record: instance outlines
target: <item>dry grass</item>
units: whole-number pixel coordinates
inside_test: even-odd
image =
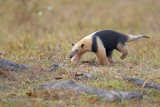
[[[0,104],[3,106],[32,106],[54,106],[52,105],[61,106],[135,106],[158,106],[160,101],[160,92],[152,89],[143,89],[124,81],[121,76],[128,76],[142,78],[151,80],[157,83],[160,83],[160,31],[159,33],[160,25],[160,17],[159,13],[160,9],[160,1],[146,0],[124,0],[123,2],[118,0],[87,0],[83,1],[75,0],[47,0],[43,1],[35,0],[30,1],[20,0],[15,0],[9,1],[0,0],[0,57],[19,63],[45,68],[51,66],[53,62],[62,65],[73,72],[87,72],[95,75],[99,78],[97,80],[79,81],[74,79],[74,75],[59,69],[57,72],[44,72],[43,70],[35,69],[29,72],[21,72],[19,71],[15,72],[0,70],[0,86],[5,86],[8,88],[0,88]],[[130,51],[128,57],[124,60],[120,59],[121,54],[115,50],[114,54],[114,58],[116,62],[115,66],[111,66],[106,63],[105,66],[98,66],[95,54],[88,53],[80,60],[88,60],[92,62],[91,64],[85,63],[81,63],[77,66],[72,65],[68,57],[70,52],[72,42],[76,42],[85,36],[95,31],[103,29],[109,29],[118,31],[123,33],[142,34],[152,37],[150,40],[142,39],[128,44],[128,45]],[[53,79],[59,76],[63,77],[63,80],[73,79],[74,80],[85,85],[106,89],[112,89],[122,91],[133,91],[140,90],[144,93],[144,97],[141,101],[133,100],[127,100],[120,102],[114,102],[106,103],[103,101],[89,101],[94,98],[93,96],[83,95],[79,97],[71,94],[58,94],[59,98],[54,96],[50,99],[46,99],[41,97],[28,97],[25,93],[31,92],[35,86],[42,83],[60,81]],[[70,95],[70,98],[67,97]]]

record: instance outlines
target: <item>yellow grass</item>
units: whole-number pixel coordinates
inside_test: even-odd
[[[149,89],[140,88],[130,83],[126,82],[122,79],[122,76],[127,76],[141,78],[154,81],[156,83],[160,83],[160,20],[160,1],[156,0],[81,0],[34,0],[30,1],[20,0],[0,0],[0,57],[6,59],[19,63],[36,66],[44,68],[51,66],[53,62],[61,65],[73,72],[87,72],[95,75],[99,78],[96,80],[90,80],[86,82],[75,80],[74,75],[61,70],[60,69],[56,72],[48,73],[38,69],[28,72],[16,72],[0,70],[0,84],[9,86],[9,88],[0,90],[0,104],[3,106],[29,106],[33,104],[35,106],[90,106],[134,106],[158,106],[160,101],[160,91]],[[106,62],[105,66],[98,66],[96,57],[93,53],[88,53],[83,56],[81,60],[89,60],[93,64],[81,63],[78,66],[72,65],[69,59],[69,55],[71,48],[71,42],[75,43],[85,36],[98,30],[102,30],[104,29],[108,29],[127,34],[143,34],[151,37],[151,39],[141,39],[127,44],[129,48],[129,56],[124,60],[120,60],[121,53],[115,51],[113,56],[116,62],[115,66],[111,66]],[[135,100],[127,100],[120,102],[114,102],[106,103],[103,101],[97,101],[90,104],[90,100],[94,98],[93,96],[83,95],[79,97],[75,96],[68,97],[67,93],[64,98],[61,97],[47,100],[42,97],[29,97],[25,94],[30,91],[37,85],[47,82],[55,82],[55,77],[60,76],[63,77],[62,81],[71,79],[85,85],[105,89],[124,91],[134,91],[138,90],[142,91],[144,95],[143,99],[139,101]],[[16,94],[14,98],[8,96],[12,94]]]

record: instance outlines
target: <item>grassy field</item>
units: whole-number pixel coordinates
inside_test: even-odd
[[[111,107],[120,106],[125,107],[132,106],[155,107],[160,105],[160,91],[142,88],[127,82],[122,79],[122,76],[136,77],[154,81],[156,83],[160,83],[160,13],[160,0],[82,0],[27,0],[0,0],[0,57],[14,62],[37,67],[37,69],[26,72],[16,71],[18,72],[7,71],[0,68],[0,106],[33,106],[37,107],[46,106],[82,106],[80,107],[89,106],[107,106]],[[86,60],[93,63],[81,63],[76,66],[70,63],[69,56],[72,42],[75,43],[85,36],[93,32],[104,29],[108,29],[127,34],[143,34],[151,37],[151,39],[143,39],[128,43],[127,44],[129,48],[129,56],[124,60],[120,60],[121,53],[115,51],[113,56],[116,63],[114,66],[110,66],[107,62],[104,66],[99,66],[96,57],[93,53],[87,53],[82,57],[81,61]],[[37,95],[30,97],[25,93],[31,93],[35,86],[48,82],[61,81],[53,78],[60,76],[63,77],[62,81],[67,80],[72,80],[85,85],[109,90],[128,91],[135,91],[140,90],[144,95],[142,100],[128,100],[105,103],[106,102],[100,100],[94,101],[94,96],[85,95],[77,96],[71,94],[63,93],[57,94],[57,97],[52,96],[52,97]],[[69,70],[73,72],[85,72],[96,75],[99,79],[85,81],[75,80],[74,75],[59,69],[55,72],[46,72],[38,68],[45,68],[52,66],[53,62],[62,65]]]

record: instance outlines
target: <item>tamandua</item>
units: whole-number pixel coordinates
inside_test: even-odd
[[[140,38],[149,38],[148,36],[142,35],[132,36],[134,35],[127,35],[111,30],[103,30],[101,31],[95,32],[85,37],[77,43],[74,45],[72,42],[72,46],[73,46],[69,57],[70,57],[72,62],[74,63],[78,63],[82,55],[86,52],[94,52],[96,55],[99,61],[99,64],[102,65],[103,65],[106,58],[107,56],[108,61],[112,64],[114,64],[114,60],[112,58],[112,53],[114,49],[118,50],[118,51],[123,53],[121,57],[119,58],[124,59],[128,54],[128,49],[125,43],[126,42],[128,42],[136,40]]]

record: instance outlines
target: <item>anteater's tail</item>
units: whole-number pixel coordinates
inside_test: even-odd
[[[127,43],[128,42],[132,41],[142,38],[150,38],[150,37],[143,35],[138,35],[134,36],[132,35],[128,35]]]

